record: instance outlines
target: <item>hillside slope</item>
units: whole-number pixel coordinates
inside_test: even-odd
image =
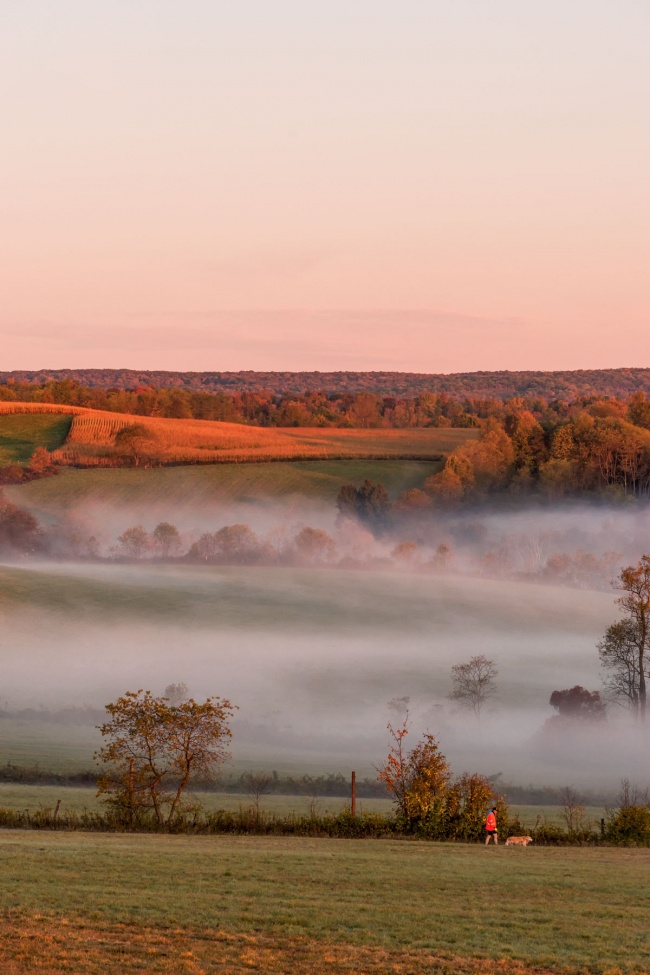
[[[22,413],[32,415],[57,413],[73,417],[64,445],[52,452],[52,459],[60,465],[113,467],[186,463],[204,463],[346,458],[440,460],[463,441],[478,437],[478,430],[438,428],[397,430],[318,428],[263,428],[215,421],[185,420],[135,416],[62,405],[2,402],[0,406],[0,433],[5,419]],[[128,427],[134,436],[128,436]]]

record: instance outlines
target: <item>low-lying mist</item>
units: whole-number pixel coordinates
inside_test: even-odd
[[[0,705],[10,713],[26,707],[62,708],[77,704],[98,708],[128,690],[147,688],[158,694],[171,682],[184,681],[196,698],[217,694],[239,706],[233,725],[234,763],[315,772],[356,770],[370,776],[388,753],[387,721],[400,720],[387,702],[408,696],[414,742],[424,729],[435,733],[455,772],[501,773],[508,782],[615,789],[623,775],[636,781],[647,764],[647,745],[622,709],[612,707],[606,724],[552,732],[543,726],[554,713],[548,702],[552,691],[580,684],[594,691],[601,686],[596,643],[617,615],[613,592],[575,589],[441,572],[433,573],[250,566],[235,567],[50,561],[2,568],[2,625],[3,690]],[[481,653],[498,667],[497,696],[479,720],[450,701],[451,667]],[[496,515],[485,518],[488,533],[529,532],[530,528]],[[623,526],[614,526],[618,538],[633,528],[626,512]],[[574,531],[586,532],[585,514],[574,518]],[[13,760],[10,745],[0,749],[0,761]],[[594,523],[603,527],[605,515],[594,513]],[[88,767],[95,743],[89,732]],[[571,531],[567,520],[556,530]],[[550,513],[542,514],[550,531]]]
[[[186,560],[222,564],[323,566],[392,569],[404,572],[439,571],[491,578],[515,579],[609,591],[622,565],[635,563],[650,546],[650,506],[638,503],[621,506],[575,503],[552,506],[516,506],[491,510],[483,508],[421,513],[396,507],[384,521],[373,523],[339,516],[335,503],[293,494],[274,499],[242,496],[229,499],[210,497],[204,484],[201,491],[162,499],[158,493],[150,502],[145,498],[136,503],[83,500],[59,511],[29,508],[44,523],[47,553],[66,562],[78,558],[146,562]],[[161,523],[175,533],[168,543],[155,534]]]

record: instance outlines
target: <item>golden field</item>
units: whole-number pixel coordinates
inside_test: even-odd
[[[52,460],[61,465],[106,467],[123,465],[130,450],[116,446],[116,436],[126,428],[136,426],[141,430],[137,446],[130,451],[133,462],[144,467],[148,464],[202,463],[345,458],[440,459],[465,440],[476,438],[479,431],[447,428],[385,429],[293,428],[266,428],[215,421],[157,418],[98,411],[68,405],[1,402],[0,414],[27,414],[58,413],[74,417],[67,438],[60,448],[52,452]]]

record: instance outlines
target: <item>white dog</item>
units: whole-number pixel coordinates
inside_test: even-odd
[[[505,844],[506,846],[511,845],[520,845],[524,847],[533,842],[532,837],[528,836],[512,836],[507,838]]]

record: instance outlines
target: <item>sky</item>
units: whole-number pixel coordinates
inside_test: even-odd
[[[188,0],[0,0],[0,369],[117,368],[188,370],[394,370],[424,372],[650,366],[650,57],[650,3],[641,0]]]

